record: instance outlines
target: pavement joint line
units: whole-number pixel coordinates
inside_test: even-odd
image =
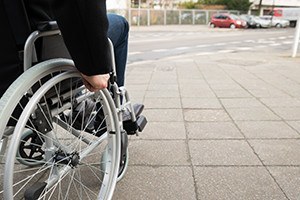
[[[190,167],[191,167],[193,183],[194,187],[194,192],[196,199],[199,199],[198,188],[196,177],[195,169],[192,160],[191,152],[189,144],[189,137],[188,132],[187,123],[185,123],[184,116],[184,112],[182,98],[180,94],[180,100],[181,108],[182,108],[181,111],[184,124],[185,136],[186,152],[188,156],[188,162]],[[177,87],[179,92],[181,95],[181,90],[179,78],[178,71],[176,67],[176,72],[177,82],[178,86]],[[196,62],[195,64],[197,65]],[[177,68],[176,64],[175,65]]]

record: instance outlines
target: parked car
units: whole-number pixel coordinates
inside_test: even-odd
[[[269,21],[269,23],[270,23],[272,27],[280,28],[284,28],[289,26],[290,24],[290,22],[288,20],[282,19],[277,18],[270,15],[264,15],[266,16],[262,16],[259,18]]]
[[[267,28],[271,27],[271,24],[269,20],[261,18],[257,16],[252,16],[252,15],[250,16],[256,23],[257,28]]]
[[[216,14],[212,16],[210,23],[210,27],[214,28],[215,27],[222,27],[235,29],[236,28],[244,28],[248,25],[247,24],[244,20],[240,19],[237,15],[230,14],[226,14],[222,13],[223,14]]]
[[[240,15],[240,18],[245,21],[246,21],[247,25],[247,28],[257,28],[257,26],[256,22],[251,15],[247,15],[243,14],[244,15]]]
[[[284,19],[289,21],[291,27],[295,27],[297,22],[298,17],[300,17],[300,9],[299,7],[287,8],[279,7],[281,8],[274,8],[273,11],[272,15],[278,19],[279,18]]]
[[[244,20],[240,19],[237,15],[229,14],[216,14],[212,16],[210,23],[210,27],[214,28],[215,27],[225,27],[234,29],[235,28],[244,28],[248,25],[247,24]]]

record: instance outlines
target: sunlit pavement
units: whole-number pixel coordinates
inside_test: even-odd
[[[279,51],[271,51],[267,48],[259,51],[238,51],[219,53],[217,57],[213,54],[188,54],[178,55],[152,60],[131,63],[128,67],[126,86],[130,93],[133,102],[142,102],[146,105],[144,113],[147,117],[149,122],[143,133],[139,137],[131,136],[129,146],[130,159],[127,175],[117,184],[114,199],[129,200],[161,199],[165,200],[222,199],[264,199],[300,199],[300,66],[300,51],[297,58],[291,58],[291,49],[286,48]]]

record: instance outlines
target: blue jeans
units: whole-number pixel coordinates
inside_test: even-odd
[[[112,42],[114,47],[115,61],[116,65],[117,81],[118,86],[122,86],[124,85],[125,77],[125,73],[127,58],[128,47],[128,43],[129,25],[125,18],[121,16],[113,14],[108,14],[107,16],[109,21],[108,36]]]

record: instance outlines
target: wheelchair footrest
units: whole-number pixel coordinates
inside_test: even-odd
[[[147,120],[145,116],[141,115],[140,115],[137,120],[137,121],[139,132],[142,132],[145,127],[147,123]]]
[[[125,131],[126,131],[128,135],[133,135],[137,133],[137,131],[141,132],[143,130],[147,123],[147,119],[143,115],[139,115],[141,116],[138,116],[136,121],[135,122],[129,121],[131,120],[125,121],[123,123],[123,127]]]
[[[39,197],[42,193],[47,185],[47,183],[43,182],[37,182],[34,184],[26,190],[24,196],[25,200],[35,200],[39,198]]]

